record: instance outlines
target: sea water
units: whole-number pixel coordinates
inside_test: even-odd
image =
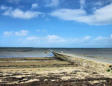
[[[28,57],[51,57],[53,56],[52,51],[61,52],[65,53],[66,54],[70,54],[75,56],[79,56],[83,57],[97,60],[107,62],[112,63],[112,48],[30,48],[32,47],[28,48],[10,48],[4,47],[6,48],[1,47],[3,48],[0,48],[0,58],[10,58],[15,57],[19,58]]]

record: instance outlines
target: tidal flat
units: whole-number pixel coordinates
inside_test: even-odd
[[[38,58],[40,57],[30,58],[0,58],[0,86],[111,86],[112,84],[112,66],[111,64],[103,63],[85,59],[69,56],[61,53],[54,53],[54,57]]]

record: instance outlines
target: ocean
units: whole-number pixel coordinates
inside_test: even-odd
[[[3,48],[4,47],[0,48],[0,58],[12,58],[16,57],[16,58],[31,57],[51,57],[53,56],[52,51],[61,52],[66,53],[64,54],[69,54],[84,57],[82,58],[87,58],[95,60],[102,61],[110,63],[112,63],[112,48],[29,48],[31,47],[27,48],[5,48],[7,47]]]

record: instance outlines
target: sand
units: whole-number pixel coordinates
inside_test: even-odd
[[[80,84],[79,86],[83,86],[81,84],[84,84],[83,81],[86,81],[85,85],[86,83],[90,84],[90,86],[94,86],[92,84],[97,85],[95,84],[102,84],[100,85],[98,86],[104,86],[103,83],[106,86],[108,80],[112,80],[112,75],[111,64],[104,63],[86,59],[84,58],[75,57],[70,55],[68,55],[61,53],[56,53],[55,51],[55,58],[50,58],[43,60],[39,58],[31,59],[13,59],[15,60],[9,59],[4,59],[2,63],[2,60],[0,60],[0,83],[1,85],[8,84],[14,85],[15,84],[24,84],[20,86],[25,86],[25,84],[29,84],[34,84],[34,82],[39,83],[44,83],[44,85],[43,86],[46,84],[43,82],[46,82],[52,84],[52,82],[58,82],[57,84],[61,83],[64,81],[65,82],[70,82],[71,85],[71,81],[74,81],[73,86],[77,85],[77,82],[80,81]],[[50,85],[45,85],[47,86],[52,86]],[[33,86],[37,86],[35,85],[30,85]],[[42,85],[43,84],[39,85],[42,86]],[[57,86],[59,86],[58,84]],[[87,86],[86,84],[85,86]]]

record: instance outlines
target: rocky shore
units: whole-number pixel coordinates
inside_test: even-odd
[[[59,53],[54,52],[54,58],[42,58],[44,59],[38,58],[34,58],[14,59],[13,57],[13,60],[9,58],[10,59],[0,59],[0,86],[111,86],[112,84],[112,68],[111,64],[102,63],[89,60],[75,57],[69,56],[65,54]]]

